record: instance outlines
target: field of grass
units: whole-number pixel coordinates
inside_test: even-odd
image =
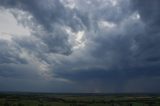
[[[0,106],[160,106],[160,96],[156,95],[140,95],[136,94],[132,95],[126,94],[117,94],[112,95],[102,94],[60,94],[42,93],[0,93]]]

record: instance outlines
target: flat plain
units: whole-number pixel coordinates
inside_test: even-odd
[[[106,94],[100,93],[102,94],[92,93],[35,93],[17,92],[3,92],[1,93],[0,94],[0,106],[160,106],[160,96],[157,94],[122,94],[124,93],[118,94]]]

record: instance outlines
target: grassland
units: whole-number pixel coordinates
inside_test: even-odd
[[[160,97],[159,95],[143,94],[68,94],[70,93],[66,94],[44,93],[8,93],[4,92],[6,93],[0,93],[0,106],[160,106]]]

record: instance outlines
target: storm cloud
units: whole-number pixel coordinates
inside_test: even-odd
[[[160,71],[160,52],[159,48],[160,36],[160,30],[159,32],[160,25],[159,21],[160,17],[159,12],[160,8],[160,4],[159,0],[145,1],[147,0],[0,0],[0,24],[0,50],[0,83],[1,85],[0,90],[27,91],[63,92],[159,92]],[[3,22],[3,20],[8,20],[9,22]],[[15,26],[10,29],[9,26]],[[20,88],[19,85],[23,85]]]

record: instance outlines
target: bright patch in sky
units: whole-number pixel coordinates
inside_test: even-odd
[[[9,37],[11,35],[21,36],[24,35],[30,35],[30,29],[26,27],[21,26],[23,25],[18,24],[16,19],[9,11],[5,10],[4,11],[0,10],[0,29],[1,39],[3,35],[3,39],[5,37],[7,39],[6,37]]]
[[[65,4],[63,5],[68,8],[73,9],[76,7],[75,0],[62,0],[60,1]]]
[[[110,1],[114,7],[115,6],[117,5],[117,0],[110,0]]]
[[[141,18],[139,13],[135,12],[137,13],[135,13],[132,15],[132,19],[137,20],[139,20]]]
[[[79,31],[76,35],[76,39],[75,39],[77,43],[77,44],[74,48],[76,49],[85,47],[85,41],[83,37],[84,37],[84,33],[86,32],[83,31]]]
[[[115,26],[117,25],[112,22],[102,20],[98,22],[99,27],[102,28],[106,28],[107,29],[117,27]]]

